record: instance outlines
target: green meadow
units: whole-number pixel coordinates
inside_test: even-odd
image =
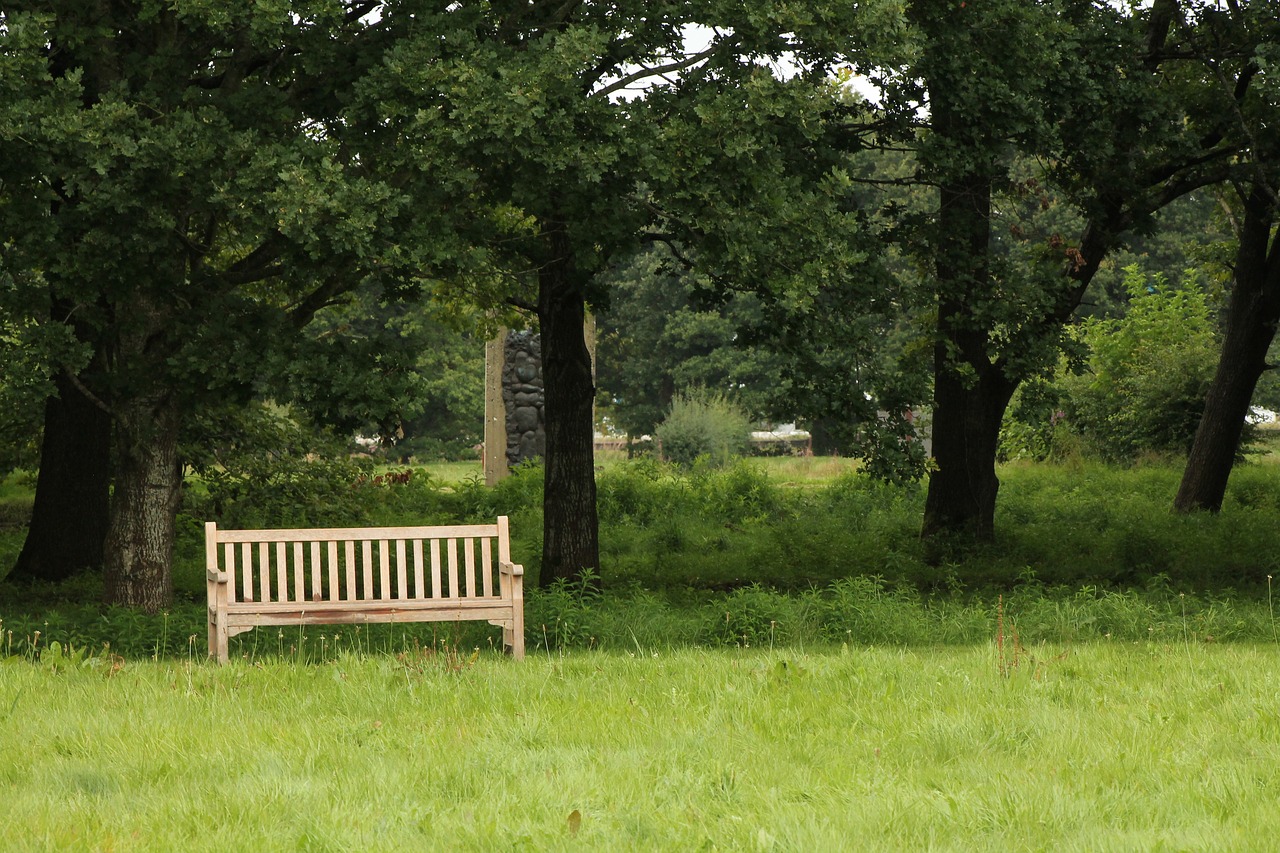
[[[604,582],[528,590],[526,662],[516,663],[494,652],[497,631],[481,624],[259,629],[233,639],[231,664],[221,668],[205,661],[199,522],[218,507],[225,525],[325,524],[338,513],[358,524],[512,517],[515,555],[536,577],[542,479],[534,468],[487,489],[463,467],[416,469],[410,482],[378,487],[294,480],[276,494],[269,483],[231,503],[193,482],[180,524],[173,607],[155,616],[96,605],[97,580],[85,576],[55,587],[0,587],[0,851],[273,850],[1272,850],[1280,825],[1280,639],[1273,595],[1280,473],[1269,457],[1237,470],[1222,514],[1180,518],[1167,509],[1178,472],[1160,461],[1123,469],[1087,463],[1003,467],[998,541],[989,547],[928,555],[917,537],[921,490],[873,484],[838,459],[763,460],[689,471],[607,457],[599,474]],[[16,554],[30,498],[19,477],[0,489],[0,550]]]
[[[954,648],[850,647],[820,649],[542,653],[519,665],[494,655],[423,649],[394,655],[345,653],[311,666],[276,659],[215,667],[198,660],[47,656],[35,664],[15,657],[0,665],[0,777],[5,815],[0,847],[6,850],[995,850],[1269,850],[1280,827],[1280,650],[1276,646],[1099,642],[1000,649],[992,642]]]

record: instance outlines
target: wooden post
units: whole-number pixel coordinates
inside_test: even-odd
[[[588,309],[585,314],[584,321],[584,338],[588,351],[591,364],[591,372],[593,388],[596,389],[597,373],[597,347],[598,341],[597,322],[594,312]],[[593,435],[597,421],[597,408],[596,397],[593,397],[592,413]]]
[[[507,420],[502,377],[505,360],[505,344],[508,331],[504,328],[499,330],[497,336],[486,343],[485,372],[485,418],[483,448],[483,468],[486,485],[494,485],[509,474],[507,462]]]

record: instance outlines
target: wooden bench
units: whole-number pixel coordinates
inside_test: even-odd
[[[264,625],[279,626],[485,620],[502,627],[504,647],[517,659],[524,658],[523,567],[510,561],[508,519],[503,515],[495,524],[409,527],[323,529],[228,530],[206,523],[209,655],[226,663],[230,637]]]

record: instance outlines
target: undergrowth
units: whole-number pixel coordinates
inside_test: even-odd
[[[527,592],[526,641],[529,654],[556,654],[570,649],[641,653],[682,648],[793,648],[962,645],[992,641],[1003,623],[1026,643],[1147,642],[1206,644],[1227,641],[1274,642],[1278,629],[1269,603],[1235,595],[1178,593],[1159,582],[1144,590],[1108,590],[1093,586],[1048,588],[1031,581],[999,595],[924,594],[912,587],[866,576],[842,579],[827,586],[787,592],[754,584],[723,593],[687,589],[667,592],[631,587],[603,592],[590,579]],[[86,604],[65,604],[34,613],[11,610],[0,615],[0,656],[44,657],[77,651],[82,655],[204,659],[207,650],[203,605],[183,602],[158,615]],[[324,663],[342,655],[399,655],[431,650],[440,653],[496,653],[501,647],[498,629],[476,623],[259,628],[231,640],[231,658],[288,660],[304,664]]]
[[[924,488],[885,485],[851,473],[812,486],[780,485],[758,464],[745,461],[721,468],[698,464],[687,470],[644,459],[611,465],[597,477],[603,563],[596,583],[527,590],[527,644],[529,649],[604,648],[635,651],[658,647],[974,643],[994,636],[996,603],[1001,596],[1024,641],[1131,640],[1191,636],[1202,642],[1245,639],[1271,642],[1278,634],[1266,597],[1280,563],[1274,544],[1274,518],[1280,506],[1280,479],[1273,465],[1243,465],[1235,472],[1222,513],[1181,516],[1168,511],[1179,472],[1167,466],[1119,468],[1083,463],[1003,466],[997,542],[968,548],[950,561],[929,562],[917,534]],[[538,576],[542,531],[542,475],[537,467],[523,467],[494,488],[473,479],[437,481],[426,468],[348,479],[346,469],[330,466],[234,498],[200,483],[191,489],[179,520],[174,569],[177,600],[167,613],[154,616],[99,607],[101,580],[86,576],[52,587],[0,585],[0,653],[38,656],[42,642],[136,657],[199,655],[205,646],[202,521],[261,524],[288,489],[306,484],[290,522],[305,525],[429,524],[487,521],[502,513],[512,518],[512,549],[530,579]],[[466,624],[452,627],[391,626],[352,631],[251,632],[235,641],[239,655],[320,659],[350,645],[398,653],[412,644],[488,650],[495,643],[496,629]],[[9,531],[0,548],[16,557],[21,537]]]

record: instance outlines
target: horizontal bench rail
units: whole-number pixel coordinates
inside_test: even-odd
[[[498,524],[483,525],[464,525],[442,526],[359,528],[274,529],[247,530],[241,529],[217,529],[218,542],[296,542],[407,538],[429,539],[479,537],[498,537]]]
[[[496,524],[365,528],[221,530],[212,522],[206,524],[206,569],[210,608],[210,655],[227,660],[227,637],[253,626],[374,621],[432,621],[486,619],[504,627],[504,641],[518,658],[523,656],[523,568],[510,561],[508,518],[499,516]]]

